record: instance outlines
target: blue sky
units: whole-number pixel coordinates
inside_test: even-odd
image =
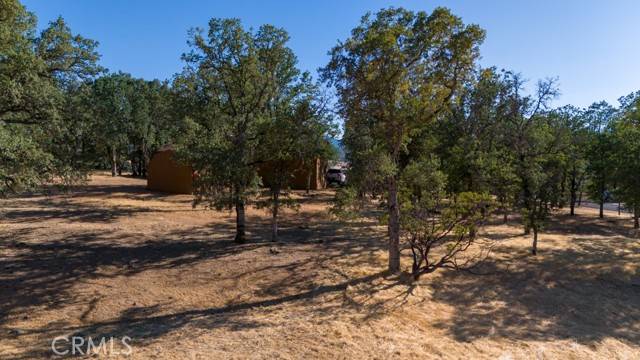
[[[482,65],[514,70],[523,74],[533,85],[538,78],[559,77],[562,95],[554,105],[570,104],[585,106],[602,99],[615,103],[618,97],[640,89],[640,70],[637,65],[640,58],[640,25],[640,0],[544,0],[512,1],[507,0],[409,1],[279,1],[109,0],[22,0],[28,9],[36,13],[41,28],[61,14],[75,32],[99,41],[102,64],[112,71],[125,71],[137,77],[167,79],[181,69],[180,55],[186,50],[187,29],[197,26],[204,27],[210,17],[239,17],[246,26],[256,27],[266,22],[286,29],[291,35],[290,45],[298,56],[301,69],[313,71],[327,62],[327,51],[340,39],[345,39],[365,12],[391,6],[401,6],[415,10],[430,10],[436,6],[448,6],[467,23],[477,23],[487,30],[487,38],[482,48]]]

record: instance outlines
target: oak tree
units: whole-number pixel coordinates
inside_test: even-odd
[[[203,203],[215,208],[236,208],[236,231],[235,240],[240,243],[245,241],[245,207],[261,183],[256,171],[262,162],[259,155],[259,145],[263,136],[264,124],[272,119],[270,115],[280,98],[301,74],[296,67],[296,58],[287,44],[289,37],[285,30],[266,24],[255,30],[245,30],[238,19],[210,19],[207,33],[200,29],[191,30],[189,43],[191,50],[183,56],[187,66],[174,82],[174,87],[180,99],[187,103],[184,107],[192,128],[180,147],[180,157],[191,164],[197,174],[194,180],[195,203]]]
[[[368,143],[369,158],[377,159],[382,165],[378,170],[384,181],[388,219],[388,232],[389,270],[393,272],[400,270],[400,251],[401,211],[398,199],[399,182],[403,169],[400,159],[417,130],[427,125],[437,118],[473,70],[485,32],[476,25],[466,25],[446,8],[437,8],[430,14],[423,11],[414,12],[400,8],[388,8],[373,14],[365,15],[358,26],[352,30],[350,37],[333,48],[329,64],[322,70],[323,78],[336,89],[339,103],[339,111],[345,122],[345,137],[355,137],[359,134],[349,134],[350,131],[362,131]],[[368,160],[353,156],[350,160],[354,169],[368,166]]]

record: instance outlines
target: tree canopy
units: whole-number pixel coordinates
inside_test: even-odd
[[[194,204],[220,210],[236,210],[236,242],[247,241],[245,211],[247,206],[265,207],[271,216],[271,240],[278,240],[278,220],[281,207],[296,207],[296,199],[306,195],[291,196],[290,184],[297,171],[307,171],[308,177],[320,162],[336,158],[333,145],[340,121],[348,169],[347,186],[336,191],[333,214],[353,216],[362,204],[377,204],[388,233],[388,270],[399,271],[402,240],[412,252],[412,272],[415,278],[443,267],[461,269],[470,264],[458,262],[458,255],[479,242],[478,230],[498,208],[505,223],[514,211],[526,234],[532,233],[532,255],[538,253],[538,241],[550,216],[567,205],[571,216],[584,200],[597,203],[604,218],[605,203],[614,201],[633,214],[635,229],[640,226],[640,91],[620,98],[618,107],[601,100],[584,109],[569,105],[553,108],[559,92],[557,79],[544,79],[530,85],[519,72],[477,65],[485,32],[477,25],[465,23],[446,8],[417,12],[392,7],[364,15],[348,37],[330,50],[328,64],[319,70],[320,82],[300,69],[286,30],[266,24],[256,29],[244,27],[239,19],[210,19],[207,29],[193,28],[188,35],[189,51],[181,56],[185,67],[170,80],[146,80],[118,71],[109,72],[99,65],[98,43],[74,33],[60,17],[38,32],[36,17],[17,0],[0,0],[0,197],[50,184],[68,185],[81,181],[94,169],[110,170],[115,177],[129,170],[133,176],[145,177],[152,154],[164,145],[174,145],[177,160],[193,167]]]
[[[182,158],[189,162],[197,173],[195,184],[196,203],[204,202],[214,208],[234,207],[236,211],[236,241],[245,242],[245,206],[250,197],[255,194],[260,183],[258,168],[274,156],[276,161],[281,156],[288,156],[281,141],[269,138],[270,133],[283,131],[289,138],[295,134],[287,128],[295,125],[290,121],[304,121],[308,117],[302,112],[310,110],[306,103],[294,104],[302,87],[308,86],[296,65],[297,59],[287,44],[289,37],[285,30],[266,24],[255,31],[243,29],[239,19],[210,19],[208,33],[200,29],[192,30],[190,39],[191,51],[182,57],[188,65],[173,84],[180,99],[188,104],[184,106],[190,125],[190,131],[181,146]],[[279,145],[275,152],[260,151],[262,147],[269,147],[269,143]]]
[[[69,105],[65,97],[84,81],[92,78],[103,70],[97,64],[99,56],[96,50],[97,42],[72,34],[61,17],[54,21],[36,36],[36,18],[16,0],[2,0],[0,30],[0,88],[2,92],[0,99],[0,152],[0,194],[30,189],[55,179],[68,183],[81,178],[84,169],[71,166],[73,151],[65,151],[65,146],[73,129],[65,111]]]
[[[398,202],[398,181],[406,164],[400,161],[403,155],[418,159],[425,155],[408,153],[412,140],[444,110],[466,79],[470,77],[479,54],[479,45],[484,39],[484,31],[475,25],[466,25],[446,8],[437,8],[430,14],[423,12],[414,12],[399,8],[388,8],[374,14],[365,15],[358,26],[353,29],[349,38],[332,49],[330,63],[322,70],[324,79],[337,90],[339,110],[345,121],[345,134],[351,165],[357,173],[360,167],[380,164],[376,169],[387,193],[388,230],[389,234],[389,270],[396,271],[400,268],[399,242],[400,236],[400,208]]]

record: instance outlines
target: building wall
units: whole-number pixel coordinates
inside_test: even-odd
[[[311,168],[311,170],[304,168],[300,162],[295,162],[290,165],[298,170],[293,172],[293,176],[290,182],[290,188],[294,190],[306,190],[308,178],[309,173],[311,176],[310,189],[315,190],[324,189],[326,186],[325,171],[326,173],[326,161],[322,161],[321,159],[316,159],[314,164]],[[268,180],[270,177],[273,170],[272,166],[268,162],[259,168],[258,175],[262,177],[264,187],[269,185]]]
[[[147,178],[147,189],[152,190],[178,194],[193,194],[193,171],[190,166],[179,164],[173,157],[175,153],[172,149],[162,149],[155,153],[149,163]],[[290,182],[290,188],[294,190],[306,190],[307,187],[308,175],[311,174],[310,190],[317,190],[326,188],[326,183],[325,176],[327,165],[326,161],[317,158],[310,170],[303,168],[302,163],[298,162],[290,164],[298,169],[293,172],[293,177]],[[272,170],[268,163],[258,169],[258,174],[262,177],[264,186],[268,186],[268,180]]]
[[[151,190],[180,194],[191,194],[193,191],[192,181],[193,171],[190,166],[180,164],[173,159],[175,153],[172,149],[157,151],[153,156],[149,163],[147,178],[147,188]]]

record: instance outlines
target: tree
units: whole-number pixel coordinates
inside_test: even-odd
[[[440,268],[465,269],[474,265],[472,259],[459,263],[457,256],[471,247],[477,241],[477,230],[491,212],[492,198],[487,194],[464,192],[451,196],[445,192],[447,179],[445,174],[439,170],[437,158],[431,157],[412,161],[405,169],[400,180],[400,200],[402,212],[401,218],[403,231],[406,235],[412,254],[412,276],[417,280],[421,275],[433,272]]]
[[[130,161],[133,175],[145,177],[148,164],[153,152],[163,145],[171,144],[177,137],[179,123],[173,122],[174,114],[171,109],[172,101],[171,93],[167,83],[156,80],[150,81],[134,78],[128,74],[119,72],[102,76],[90,84],[88,91],[80,97],[86,112],[92,115],[91,128],[86,136],[92,142],[90,146],[94,161],[97,161],[99,166],[104,164],[105,160],[109,165],[113,176],[119,175],[126,160]],[[75,109],[77,114],[83,109]]]
[[[456,201],[448,203],[443,199],[444,204],[436,202],[432,206],[420,209],[413,209],[413,215],[404,217],[403,225],[406,227],[413,260],[412,273],[416,281],[421,275],[430,273],[442,268],[461,269],[468,270],[483,260],[486,253],[482,252],[479,256],[460,262],[457,256],[468,249],[477,242],[477,230],[486,219],[490,211],[491,196],[465,192],[459,194]],[[436,256],[436,250],[441,252]]]
[[[512,153],[508,148],[509,136],[504,109],[507,105],[502,95],[507,89],[508,84],[494,68],[480,70],[473,80],[468,82],[452,104],[450,112],[437,125],[437,146],[435,151],[442,160],[442,167],[448,178],[448,192],[487,192],[495,195],[500,204],[505,223],[507,221],[508,213],[514,202],[517,189],[517,181]]]
[[[627,208],[633,209],[634,225],[635,230],[640,228],[640,96],[635,95],[633,100],[626,104],[622,100],[622,114],[621,118],[614,122],[612,128],[612,139],[614,151],[615,172],[616,184],[615,194],[618,199],[623,202]]]
[[[601,102],[592,104],[585,112],[585,116],[589,129],[589,142],[587,146],[587,156],[588,160],[587,169],[589,176],[589,181],[587,185],[587,192],[591,199],[597,201],[599,205],[599,217],[604,218],[604,203],[607,201],[609,188],[613,183],[612,173],[614,169],[613,148],[610,124],[616,114],[616,109],[604,101]]]
[[[289,94],[281,98],[278,105],[273,109],[271,121],[264,123],[264,132],[259,145],[260,153],[259,157],[268,171],[264,171],[263,180],[269,189],[267,200],[258,204],[268,208],[272,216],[272,241],[277,241],[278,235],[278,216],[281,205],[295,207],[296,203],[289,195],[288,189],[295,172],[305,169],[310,173],[307,164],[317,165],[318,160],[325,161],[333,158],[332,148],[327,139],[332,129],[331,120],[326,109],[326,100],[320,97],[317,85],[312,84],[309,74],[303,74],[300,83],[292,87]]]
[[[264,123],[270,121],[270,111],[299,75],[294,54],[286,45],[289,38],[286,31],[265,24],[256,31],[245,30],[238,19],[211,19],[206,37],[200,29],[192,30],[190,41],[191,51],[183,56],[187,66],[174,85],[180,99],[186,102],[187,115],[192,126],[189,135],[180,148],[181,158],[191,164],[197,173],[194,183],[195,203],[203,202],[218,209],[236,207],[236,242],[245,242],[245,206],[250,197],[255,194],[259,181],[257,170],[261,162],[258,151]]]
[[[360,25],[353,29],[349,38],[332,49],[330,63],[322,70],[323,78],[337,90],[340,113],[345,120],[345,137],[350,138],[359,137],[358,133],[351,134],[346,132],[362,132],[370,146],[368,157],[376,160],[382,165],[376,170],[381,172],[387,197],[389,252],[389,270],[393,272],[400,270],[400,205],[398,201],[399,180],[403,169],[400,159],[417,131],[437,118],[472,71],[479,54],[479,45],[484,39],[484,31],[475,25],[466,25],[447,9],[437,8],[430,14],[423,12],[414,12],[399,8],[391,8],[382,10],[373,16],[367,13],[361,20]],[[361,157],[353,156],[349,159],[355,171],[369,165]]]
[[[587,173],[587,155],[586,150],[589,139],[588,127],[587,129],[583,110],[579,109],[569,105],[556,110],[556,113],[565,124],[564,127],[568,132],[567,137],[568,143],[565,150],[566,156],[566,166],[564,177],[568,186],[570,213],[571,217],[575,215],[575,208],[578,201],[579,195],[583,187]]]
[[[507,85],[504,95],[504,115],[508,122],[508,126],[505,130],[510,134],[509,145],[514,157],[514,167],[518,178],[519,192],[519,198],[517,202],[522,212],[523,224],[527,234],[533,229],[532,255],[536,255],[539,232],[548,216],[551,206],[556,203],[561,192],[557,189],[560,185],[563,166],[564,145],[565,141],[563,125],[558,116],[549,112],[549,103],[557,94],[554,79],[549,79],[538,83],[535,95],[522,96],[524,81],[520,75],[508,72],[503,77]]]
[[[0,193],[4,194],[33,188],[56,179],[66,184],[82,178],[84,169],[71,167],[76,152],[66,144],[75,124],[67,118],[70,103],[66,100],[68,95],[84,81],[89,80],[102,70],[96,63],[99,57],[95,50],[97,46],[96,42],[71,33],[62,18],[56,19],[36,37],[36,17],[15,0],[0,0],[0,88],[2,92],[0,99],[0,157]]]
[[[135,91],[134,80],[129,74],[117,73],[104,76],[97,79],[93,84],[91,100],[95,121],[94,131],[97,147],[97,152],[105,155],[110,165],[112,177],[122,173],[121,164],[128,154],[129,136],[132,132],[133,124],[132,117],[133,111],[132,98]]]
[[[129,96],[131,105],[131,124],[129,136],[129,156],[132,166],[132,172],[134,176],[146,177],[146,173],[151,156],[161,146],[173,143],[177,136],[176,131],[176,124],[172,122],[173,116],[171,106],[170,90],[166,82],[161,82],[157,80],[147,81],[140,79],[134,79]]]

